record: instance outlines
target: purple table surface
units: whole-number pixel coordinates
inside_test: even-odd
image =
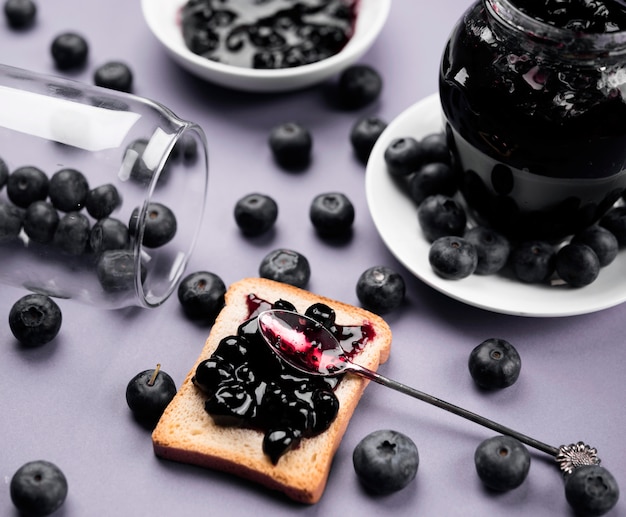
[[[555,446],[582,440],[598,448],[603,464],[626,486],[624,386],[626,305],[576,317],[526,318],[489,312],[457,302],[423,284],[398,263],[380,238],[368,212],[364,188],[364,168],[352,154],[348,134],[357,117],[374,115],[390,121],[416,102],[436,91],[440,53],[454,24],[470,3],[466,0],[417,1],[395,0],[386,27],[370,51],[360,60],[379,69],[386,83],[380,101],[357,112],[340,112],[328,105],[322,86],[280,95],[260,95],[224,90],[190,75],[169,59],[144,22],[138,1],[85,2],[77,0],[40,1],[37,25],[18,34],[0,23],[0,62],[45,73],[56,73],[48,50],[54,35],[70,29],[86,35],[91,46],[88,66],[71,77],[90,83],[95,66],[112,59],[124,59],[135,71],[135,93],[163,103],[180,116],[198,122],[206,132],[210,148],[210,186],[202,239],[189,265],[189,271],[204,269],[218,273],[227,284],[257,274],[261,258],[273,248],[286,247],[305,253],[313,267],[309,290],[356,305],[355,285],[359,274],[370,266],[383,264],[401,271],[407,282],[406,304],[386,317],[395,336],[390,361],[380,369],[384,374],[499,421]],[[64,322],[59,336],[45,347],[26,351],[17,344],[6,323],[11,305],[26,292],[14,287],[1,286],[0,308],[6,324],[0,326],[0,440],[0,515],[17,516],[9,497],[9,482],[15,470],[28,460],[47,459],[61,466],[69,481],[69,496],[57,516],[148,515],[371,515],[386,511],[398,516],[573,515],[564,497],[562,476],[549,456],[533,450],[530,473],[521,488],[498,495],[483,488],[475,472],[473,456],[478,444],[495,433],[383,387],[369,385],[335,457],[326,493],[316,506],[301,506],[275,494],[222,473],[160,460],[154,456],[149,433],[134,422],[124,398],[126,384],[135,373],[159,363],[180,384],[195,360],[210,329],[185,320],[175,296],[159,308],[107,311],[61,299]],[[351,452],[361,438],[380,427],[406,432],[418,446],[421,463],[415,480],[406,489],[385,497],[371,497],[361,488],[353,469]],[[475,388],[466,367],[470,349],[490,336],[511,340],[523,358],[523,371],[516,385],[487,395]],[[308,220],[308,205],[314,194],[332,190],[344,191],[352,198],[357,215],[353,240],[343,246],[331,246],[317,237]],[[271,127],[289,119],[307,125],[314,137],[314,162],[306,172],[294,175],[281,171],[272,160],[266,140]],[[238,231],[232,213],[237,198],[254,191],[269,193],[281,208],[275,231],[268,237],[248,241]],[[626,517],[626,504],[622,499],[610,515]]]

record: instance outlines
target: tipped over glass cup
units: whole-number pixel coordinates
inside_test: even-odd
[[[11,67],[0,65],[0,282],[58,298],[72,299],[99,307],[112,309],[131,306],[156,307],[163,303],[176,288],[197,241],[204,213],[208,180],[208,162],[206,136],[198,125],[181,119],[158,103],[129,94]]]

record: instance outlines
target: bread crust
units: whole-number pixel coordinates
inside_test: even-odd
[[[191,382],[198,364],[210,356],[224,337],[235,334],[238,326],[248,315],[247,297],[251,294],[273,303],[280,298],[291,301],[300,313],[313,303],[325,303],[335,310],[337,323],[347,325],[368,323],[375,329],[375,336],[355,358],[355,362],[373,370],[388,359],[391,343],[391,330],[382,318],[363,309],[330,299],[286,284],[259,278],[246,278],[231,285],[226,294],[226,303],[216,320],[198,358],[153,431],[152,437],[155,454],[162,458],[228,472],[284,493],[293,500],[309,504],[318,502],[324,491],[334,455],[339,445],[358,402],[368,381],[361,377],[347,374],[334,391],[340,403],[338,415],[329,429],[316,436],[303,439],[298,447],[285,453],[275,466],[262,451],[263,432],[247,428],[217,425],[204,409],[205,395]]]

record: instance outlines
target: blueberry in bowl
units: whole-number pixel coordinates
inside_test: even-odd
[[[386,22],[392,0],[334,0],[330,1],[312,0],[305,3],[301,13],[297,6],[278,0],[258,2],[254,12],[238,9],[242,2],[235,0],[217,3],[211,0],[142,0],[142,11],[148,26],[169,56],[183,68],[212,83],[232,89],[255,92],[282,92],[309,87],[337,75],[360,59],[374,42]],[[215,5],[224,13],[224,25],[217,28],[210,26],[202,16]],[[289,16],[280,18],[289,20],[289,24],[277,23],[275,13],[281,10],[290,12]],[[238,63],[238,54],[251,54],[251,60],[242,65]],[[320,17],[324,18],[324,24],[314,20]]]

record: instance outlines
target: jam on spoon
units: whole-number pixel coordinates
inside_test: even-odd
[[[309,317],[292,311],[275,309],[262,312],[258,317],[258,325],[260,333],[271,349],[284,361],[299,370],[312,375],[329,376],[351,373],[362,376],[377,383],[408,395],[457,415],[502,434],[510,436],[531,447],[553,456],[564,473],[569,474],[577,467],[587,464],[596,465],[600,463],[596,449],[579,442],[572,445],[554,447],[477,414],[386,377],[353,362],[337,340],[322,324]]]

